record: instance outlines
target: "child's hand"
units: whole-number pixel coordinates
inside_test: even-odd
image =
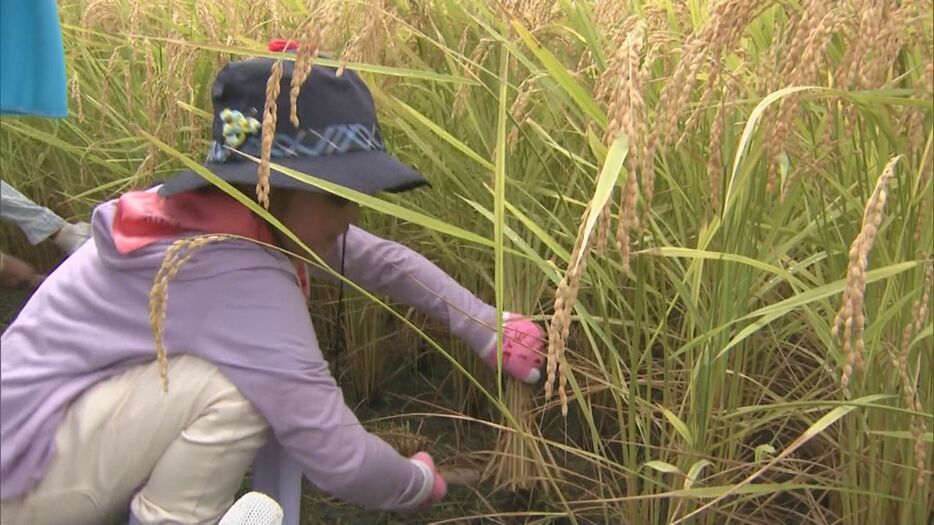
[[[520,315],[514,314],[509,314],[503,328],[503,349],[502,364],[503,370],[513,377],[525,383],[532,384],[536,383],[541,377],[541,368],[544,364],[544,335],[542,329],[536,324]],[[481,356],[484,361],[495,370],[497,366],[497,354],[495,341],[485,354]]]
[[[433,476],[432,486],[427,498],[419,507],[427,507],[435,504],[439,502],[445,497],[447,490],[447,485],[446,481],[438,472],[431,456],[425,452],[419,452],[410,458],[411,462],[419,464],[419,467],[428,472]]]

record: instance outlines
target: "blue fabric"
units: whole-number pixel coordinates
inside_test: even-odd
[[[29,115],[51,117],[66,117],[67,113],[66,79],[62,38],[55,0],[0,0],[0,115]]]

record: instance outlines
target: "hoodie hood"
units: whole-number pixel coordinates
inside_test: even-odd
[[[210,234],[233,234],[269,244],[273,243],[272,234],[262,221],[247,209],[229,197],[215,194],[183,194],[168,199],[158,196],[155,190],[128,193],[117,199],[103,203],[94,210],[92,217],[93,247],[97,252],[101,264],[114,271],[139,271],[152,272],[161,266],[167,248],[178,238]],[[243,239],[231,239],[212,244],[212,250],[225,252],[226,257],[214,257],[204,260],[196,256],[186,262],[184,268],[173,280],[194,280],[218,275],[231,271],[266,268],[280,269],[295,274],[296,270],[286,256],[271,248],[263,249],[256,243]],[[89,246],[84,246],[77,255]]]

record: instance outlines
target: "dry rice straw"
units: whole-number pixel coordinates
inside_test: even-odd
[[[536,454],[528,446],[535,447],[535,442],[529,443],[530,439],[529,435],[534,427],[533,395],[530,388],[516,381],[509,381],[506,386],[506,407],[517,419],[522,432],[509,429],[502,430],[496,446],[494,458],[488,465],[484,477],[492,476],[496,487],[512,491],[531,488],[534,480],[544,478],[543,466],[536,459]]]

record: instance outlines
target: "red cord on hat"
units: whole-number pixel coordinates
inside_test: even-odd
[[[272,52],[293,51],[298,49],[299,45],[298,41],[283,39],[274,39],[269,42],[267,46],[268,50]]]

